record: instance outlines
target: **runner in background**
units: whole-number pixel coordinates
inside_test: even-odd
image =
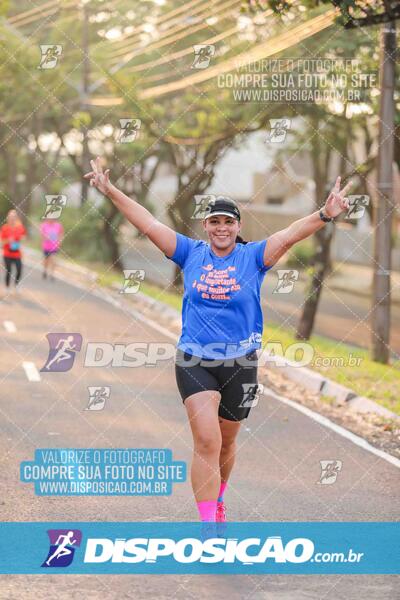
[[[55,256],[59,250],[64,232],[62,224],[54,219],[47,218],[40,224],[40,231],[42,239],[42,248],[44,256],[43,263],[43,278],[46,278],[49,273],[51,280],[54,280],[55,262]]]
[[[25,229],[18,215],[16,210],[12,209],[7,213],[6,223],[0,228],[0,236],[3,247],[3,256],[5,268],[5,282],[6,290],[10,288],[12,270],[15,268],[15,290],[17,293],[17,287],[22,275],[22,265],[21,242],[22,238],[25,237],[26,233]]]

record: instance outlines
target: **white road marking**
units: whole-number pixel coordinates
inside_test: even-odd
[[[15,325],[14,322],[8,320],[4,320],[3,323],[5,330],[10,333],[14,333],[18,330],[17,329]]]
[[[29,381],[34,382],[40,382],[41,380],[41,376],[34,363],[30,362],[23,362],[22,365],[25,371],[25,373]]]
[[[400,460],[397,458],[381,450],[374,447],[365,440],[352,432],[340,426],[321,415],[302,405],[295,402],[270,390],[265,390],[263,395],[268,395],[304,414],[320,424],[332,430],[336,433],[349,440],[360,447],[383,459],[397,467],[400,468]]]

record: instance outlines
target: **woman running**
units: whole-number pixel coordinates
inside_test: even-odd
[[[43,278],[46,279],[48,272],[52,281],[54,280],[55,262],[55,256],[60,249],[63,233],[63,227],[61,223],[56,220],[47,217],[40,225],[40,231],[42,239],[42,250],[44,255],[43,264]]]
[[[182,312],[182,333],[177,346],[175,369],[178,388],[186,409],[193,437],[194,447],[191,471],[191,481],[201,521],[227,521],[223,495],[235,461],[235,444],[242,420],[248,416],[257,391],[257,350],[261,347],[263,324],[260,296],[260,290],[265,274],[294,244],[308,237],[348,208],[348,200],[345,196],[350,184],[340,190],[341,177],[338,177],[323,209],[293,222],[290,226],[260,241],[244,243],[239,234],[241,227],[241,216],[238,206],[230,198],[220,197],[209,204],[203,223],[209,242],[190,238],[175,231],[155,218],[149,211],[117,189],[109,180],[109,170],[103,171],[100,158],[90,162],[93,170],[85,175],[96,188],[107,196],[131,223],[182,269],[184,276],[184,290]]]
[[[17,287],[22,275],[22,265],[21,242],[22,238],[26,235],[25,229],[17,214],[16,210],[12,209],[7,213],[6,222],[0,229],[0,235],[3,246],[3,255],[5,267],[5,285],[7,289],[10,287],[12,270],[15,266],[15,289],[17,292]]]

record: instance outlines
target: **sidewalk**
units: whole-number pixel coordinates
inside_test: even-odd
[[[148,279],[165,286],[170,282],[174,272],[174,264],[160,255],[160,251],[147,239],[128,238],[132,248],[124,248],[127,252],[124,256],[124,262],[129,263],[130,269],[134,260],[135,268],[145,269]],[[332,289],[340,291],[349,292],[353,295],[370,298],[372,291],[373,271],[371,267],[352,264],[336,263],[333,267],[333,272],[326,280],[327,285]],[[392,303],[400,306],[400,272],[392,271],[391,276],[391,297]],[[299,277],[301,281],[306,281],[308,277],[305,271],[300,271]],[[280,268],[285,268],[283,260],[279,265]]]
[[[372,267],[352,264],[333,264],[333,273],[329,275],[326,281],[329,287],[337,290],[350,292],[356,295],[367,297],[371,297],[373,281],[373,272]],[[400,305],[400,273],[397,271],[391,271],[391,302]],[[307,278],[305,273],[300,273],[300,278]]]

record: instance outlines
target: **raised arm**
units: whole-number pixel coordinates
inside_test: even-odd
[[[316,211],[310,215],[295,221],[288,227],[273,234],[268,239],[264,253],[264,264],[267,266],[272,266],[296,243],[308,237],[323,227],[326,223],[322,221],[319,215],[319,211]],[[336,181],[335,185],[330,193],[323,209],[324,214],[328,217],[334,218],[349,208],[349,202],[345,195],[349,190],[352,184],[350,181],[341,191],[340,189],[341,177],[339,176]]]
[[[84,177],[90,179],[90,185],[95,187],[112,201],[118,209],[139,231],[145,235],[164,253],[169,257],[174,254],[176,246],[176,232],[166,225],[157,220],[146,208],[124,194],[111,183],[109,179],[109,170],[103,171],[99,156],[95,161],[91,160],[92,171],[84,175]]]

